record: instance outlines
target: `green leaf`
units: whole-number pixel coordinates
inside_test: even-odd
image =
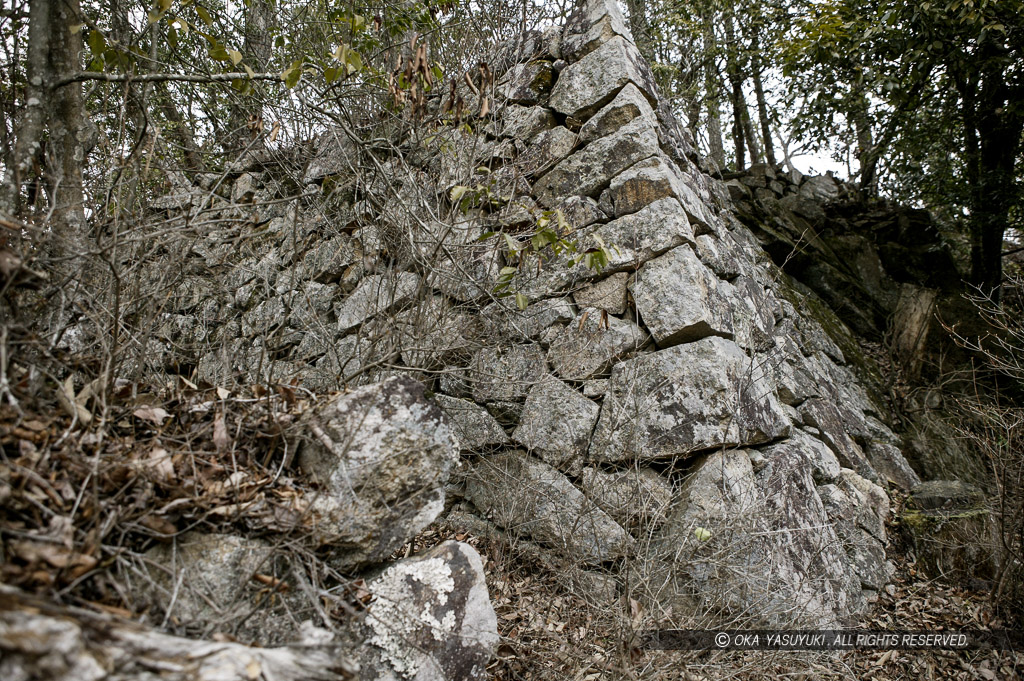
[[[695,530],[695,535],[699,541],[708,541],[712,537],[712,533],[708,530],[698,526]]]
[[[171,7],[173,0],[158,0],[157,4],[161,12],[165,12]]]
[[[515,296],[517,306],[520,311],[524,311],[528,306],[529,302],[527,298],[524,294],[520,293],[516,293]]]
[[[359,52],[355,50],[349,50],[346,56],[346,60],[348,64],[350,74],[364,70],[364,64],[361,56]]]
[[[503,236],[510,251],[517,252],[518,248],[518,244],[506,233],[502,233]]]
[[[329,67],[324,70],[324,75],[325,81],[329,84],[334,83],[341,75],[340,71],[338,67]]]
[[[282,71],[281,77],[288,89],[294,88],[298,83],[302,74],[302,63],[299,61],[294,61],[290,67],[283,72]]]
[[[108,48],[104,36],[98,30],[91,30],[87,41],[89,45],[90,49],[93,54],[98,56],[103,54],[103,52]]]
[[[242,65],[245,70],[249,78],[251,79],[255,77],[255,74],[253,70],[247,65]]]
[[[205,25],[209,26],[213,24],[213,19],[207,10],[204,7],[196,5],[196,11],[199,17]]]
[[[458,185],[451,188],[449,195],[450,195],[450,200],[454,203],[458,203],[461,199],[470,189],[468,186]]]
[[[232,63],[232,65],[237,66],[241,62],[243,57],[241,52],[237,50],[232,49],[227,51],[228,57]]]

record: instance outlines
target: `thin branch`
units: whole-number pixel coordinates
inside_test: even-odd
[[[255,73],[250,75],[244,72],[237,72],[217,74],[182,74],[160,73],[132,74],[118,74],[95,72],[79,72],[55,81],[51,87],[55,88],[78,82],[94,81],[115,82],[166,82],[171,81],[205,83],[239,80],[263,80],[282,81],[281,73]]]

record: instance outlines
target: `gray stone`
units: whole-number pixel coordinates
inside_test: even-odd
[[[482,314],[486,321],[487,328],[503,340],[523,341],[537,339],[542,333],[553,325],[569,323],[576,315],[576,308],[568,297],[541,300],[528,306],[525,310],[521,310],[516,306],[503,300],[496,301],[483,309]]]
[[[497,92],[499,96],[515,103],[528,106],[537,104],[552,87],[555,79],[555,73],[550,62],[546,61],[534,61],[527,63],[517,64],[512,67],[497,85]]]
[[[488,133],[496,137],[501,136],[521,140],[527,140],[542,131],[556,127],[557,122],[552,112],[545,107],[538,106],[526,107],[510,103],[499,108],[493,121],[489,123],[486,129]]]
[[[774,346],[774,338],[775,322],[770,297],[761,286],[748,277],[740,276],[732,282],[720,282],[718,291],[729,303],[732,314],[734,339],[740,347],[752,352],[758,352],[767,350]]]
[[[786,457],[797,456],[809,464],[813,480],[817,484],[825,484],[833,482],[838,479],[841,469],[840,463],[832,451],[820,440],[799,429],[793,429],[789,438],[777,444],[757,450],[769,462],[776,459],[785,459]]]
[[[572,152],[578,141],[578,135],[561,126],[541,132],[531,139],[529,144],[525,150],[516,160],[516,166],[526,175],[532,175],[545,172],[561,161]]]
[[[598,417],[599,407],[570,386],[549,375],[534,385],[527,397],[519,421],[519,425],[512,435],[513,439],[542,460],[554,466],[572,471],[578,469],[581,460],[587,449],[592,431]]]
[[[733,342],[717,337],[710,337],[695,342],[640,356],[615,365],[590,452],[592,460],[607,462],[664,459],[718,446],[765,443],[789,433],[790,427],[782,408],[760,370]]]
[[[880,476],[884,480],[891,482],[905,490],[911,490],[921,483],[920,478],[907,461],[900,449],[892,444],[876,441],[872,441],[867,444],[866,453],[873,468]]]
[[[799,196],[803,198],[819,204],[825,204],[838,198],[839,194],[839,186],[833,178],[825,176],[813,176],[805,180],[801,185],[799,191]]]
[[[343,394],[307,413],[302,422],[307,433],[299,451],[299,463],[304,473],[321,481],[326,491],[311,506],[320,543],[331,546],[335,569],[343,570],[382,560],[434,520],[443,508],[444,486],[458,456],[459,443],[439,408],[424,398],[422,385],[408,378],[396,377]]]
[[[713,335],[731,338],[733,334],[733,321],[729,301],[719,292],[719,280],[699,260],[689,245],[682,245],[643,265],[638,272],[636,281],[633,285],[633,294],[640,317],[661,348]]]
[[[467,478],[466,495],[473,505],[500,527],[553,547],[567,558],[593,564],[609,561],[630,554],[635,546],[634,540],[603,511],[587,498],[557,469],[517,451],[483,458],[474,465]]]
[[[474,399],[478,402],[519,401],[525,397],[533,385],[542,379],[547,372],[547,367],[543,352],[537,345],[515,345],[504,349],[496,348],[483,348],[474,355],[469,377]]]
[[[510,440],[501,425],[490,415],[486,409],[470,401],[436,393],[433,399],[442,409],[449,421],[453,432],[460,442],[460,449],[464,451],[479,451],[507,444]]]
[[[365,591],[373,597],[361,615],[361,625],[367,645],[359,647],[360,681],[410,679],[421,681],[483,681],[488,677],[487,666],[499,640],[496,615],[489,599],[482,559],[473,547],[462,542],[446,541],[419,555],[394,563],[365,585]]]
[[[659,199],[673,197],[679,201],[691,222],[703,233],[719,231],[715,226],[719,223],[711,214],[705,204],[690,185],[690,178],[681,172],[670,159],[659,154],[650,156],[634,165],[610,182],[609,192],[616,216],[632,213],[646,205]]]
[[[389,340],[400,352],[400,356],[407,367],[419,369],[437,369],[459,355],[468,356],[474,344],[473,319],[449,303],[444,297],[434,295],[414,307],[397,314],[379,329],[372,328],[376,325],[371,323],[369,333]]]
[[[613,133],[636,118],[644,118],[651,122],[652,127],[657,126],[657,118],[647,99],[634,84],[628,83],[620,91],[613,100],[599,111],[581,127],[579,135],[580,142],[586,144],[596,139]]]
[[[726,235],[719,237],[709,234],[705,234],[695,238],[697,254],[700,260],[714,272],[719,278],[731,281],[744,272],[746,268],[741,256],[742,248]]]
[[[688,219],[680,204],[675,199],[664,199],[650,204],[637,212],[598,226],[588,233],[600,237],[611,253],[609,267],[614,269],[637,268],[649,260],[671,249],[684,244],[692,244],[695,239]],[[584,239],[584,243],[591,247],[591,239]]]
[[[603,212],[593,198],[581,196],[572,196],[558,204],[557,209],[562,211],[563,215],[572,230],[576,231],[589,226],[597,222],[602,222],[608,219],[607,214]]]
[[[416,239],[416,248],[420,260],[428,271],[426,282],[449,296],[463,302],[475,301],[491,293],[500,270],[498,247],[494,240],[479,241],[485,229],[474,220],[454,223],[428,222],[418,228]]]
[[[798,410],[806,424],[817,428],[821,433],[821,438],[834,452],[843,466],[854,470],[868,479],[877,480],[878,476],[861,448],[848,432],[847,423],[836,404],[824,398],[808,398],[798,406]]]
[[[933,510],[947,508],[971,508],[982,506],[985,501],[984,492],[979,488],[971,484],[958,480],[931,480],[919,484],[913,488],[910,499],[911,506],[921,510]]]
[[[616,36],[621,36],[633,43],[633,37],[617,3],[613,0],[594,0],[582,4],[568,19],[562,32],[560,49],[562,58],[569,61],[576,61]]]
[[[582,308],[587,307],[603,310],[613,315],[621,315],[626,311],[628,274],[624,272],[611,275],[579,290],[573,294],[573,298],[578,306]]]
[[[389,311],[410,301],[420,288],[420,278],[411,272],[390,272],[384,275],[374,275],[365,277],[348,297],[336,305],[335,310],[338,321],[338,329],[344,333],[376,315]]]
[[[364,256],[361,249],[348,235],[341,235],[315,243],[303,257],[302,264],[303,276],[325,283],[339,280],[347,267],[360,260]]]
[[[607,472],[591,467],[585,467],[581,477],[581,487],[584,493],[623,527],[649,529],[660,525],[664,520],[673,498],[672,486],[667,480],[648,467],[611,472]]]
[[[687,594],[701,608],[756,614],[757,622],[765,626],[833,626],[863,605],[858,585],[848,566],[846,556],[830,526],[810,475],[809,466],[794,452],[778,458],[755,474],[747,454],[741,450],[715,452],[702,458],[675,498],[677,502],[667,522],[654,534],[651,544],[652,558],[663,561],[669,571],[659,598],[665,605],[676,605],[680,595]]]
[[[632,322],[614,317],[594,308],[586,308],[552,340],[548,354],[548,358],[557,374],[567,380],[583,380],[605,374],[614,362],[644,347],[649,341],[647,334]]]
[[[564,197],[573,195],[598,196],[614,177],[637,162],[649,157],[658,152],[658,140],[656,130],[646,119],[636,119],[610,135],[596,140],[562,161],[535,182],[533,189],[535,197],[543,206],[556,207]]]
[[[625,84],[632,83],[653,103],[657,100],[657,88],[650,70],[634,45],[620,36],[614,36],[595,50],[569,66],[561,72],[551,92],[549,104],[555,111],[580,120],[588,117],[614,98]]]

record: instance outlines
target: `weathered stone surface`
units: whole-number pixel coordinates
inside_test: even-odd
[[[595,50],[563,70],[551,92],[549,104],[555,111],[581,120],[587,118],[611,100],[628,83],[632,83],[651,101],[656,101],[657,91],[649,66],[645,63],[634,45],[620,36],[614,36]]]
[[[801,185],[799,191],[799,195],[804,198],[813,201],[819,205],[838,198],[839,194],[839,186],[833,178],[826,176],[813,176],[806,179]]]
[[[840,463],[834,454],[823,442],[799,429],[793,429],[788,438],[780,443],[760,449],[759,452],[769,461],[788,457],[797,456],[808,463],[815,484],[826,484],[834,481],[839,477],[841,469]]]
[[[682,245],[643,265],[638,272],[632,291],[640,318],[651,332],[659,346],[665,347],[714,335],[729,338],[733,337],[733,320],[729,301],[719,292],[719,280],[699,260],[689,245]]]
[[[206,634],[229,627],[246,618],[261,602],[259,585],[251,578],[258,573],[285,579],[290,575],[290,567],[282,561],[273,559],[274,547],[264,540],[225,534],[209,534],[190,532],[176,538],[173,543],[157,545],[146,553],[147,561],[140,566],[150,577],[155,588],[148,595],[168,617],[174,617],[181,626],[203,629]],[[266,602],[255,621],[245,623],[240,633],[265,645],[279,644],[294,638],[296,630],[289,622],[285,612]]]
[[[889,481],[906,490],[912,489],[921,483],[920,478],[907,461],[900,449],[892,444],[876,441],[872,441],[867,444],[866,453],[873,469],[879,474],[881,479]]]
[[[588,307],[603,310],[613,315],[620,315],[626,311],[628,274],[621,272],[609,276],[577,291],[573,294],[573,298],[578,306],[582,308]]]
[[[499,526],[556,548],[568,558],[589,563],[600,563],[628,555],[635,545],[633,539],[603,511],[587,498],[558,470],[521,452],[510,453],[484,458],[474,465],[467,478],[466,495],[478,509]]]
[[[579,59],[616,36],[621,36],[633,43],[633,37],[617,3],[613,0],[599,0],[582,4],[568,19],[563,29],[560,48],[562,58],[571,62]]]
[[[498,250],[493,242],[479,240],[484,232],[483,226],[473,221],[454,223],[429,222],[417,229],[415,246],[421,260],[428,268],[427,283],[451,297],[464,302],[477,300],[491,292],[499,272]]]
[[[676,496],[676,505],[667,522],[654,534],[651,551],[655,561],[664,561],[669,576],[657,597],[670,604],[677,604],[681,596],[695,600],[701,607],[755,613],[765,626],[800,623],[806,626],[831,626],[863,604],[858,585],[848,569],[846,557],[829,523],[811,478],[810,467],[795,451],[781,456],[755,474],[744,450],[718,451],[703,458]]]
[[[330,176],[352,174],[359,165],[359,147],[342,129],[334,129],[326,132],[321,135],[314,146],[317,152],[306,168],[302,181],[307,184],[319,182]]]
[[[583,380],[605,374],[615,361],[637,351],[648,343],[649,338],[645,332],[632,322],[603,314],[599,309],[585,307],[571,323],[566,326],[552,342],[547,357],[557,374],[567,380]]]
[[[519,425],[513,433],[513,439],[542,460],[554,466],[572,471],[579,468],[580,460],[587,451],[591,433],[598,417],[599,407],[570,386],[548,374],[530,390],[519,419]]]
[[[338,321],[338,329],[343,332],[347,331],[378,314],[386,312],[411,300],[420,287],[420,277],[407,271],[382,275],[374,275],[364,278],[349,296],[335,306],[335,311]]]
[[[563,126],[559,126],[537,134],[516,161],[516,167],[527,175],[545,172],[570,154],[576,146],[578,141],[578,136]]]
[[[705,204],[690,185],[691,178],[680,171],[671,160],[661,154],[656,154],[638,162],[613,180],[609,187],[609,198],[613,206],[613,213],[618,216],[634,212],[647,204],[662,198],[674,197],[679,201],[691,222],[697,227],[700,233],[717,232],[719,222],[711,213]]]
[[[486,409],[470,401],[436,393],[433,398],[448,418],[453,432],[459,441],[461,450],[466,451],[483,450],[507,444],[510,440],[501,425],[490,415]]]
[[[575,195],[570,197],[559,204],[557,208],[561,210],[567,222],[573,230],[579,230],[598,222],[602,222],[608,219],[607,214],[602,211],[593,198]]]
[[[443,508],[444,485],[457,458],[459,443],[440,410],[424,398],[422,385],[408,378],[393,378],[340,395],[306,416],[304,422],[308,434],[299,451],[299,463],[304,473],[323,482],[327,493],[316,499],[313,509],[319,520],[317,531],[324,544],[330,544],[339,570],[382,560],[433,520]]]
[[[745,271],[745,265],[741,258],[743,252],[742,247],[726,235],[718,236],[706,234],[696,237],[695,247],[698,255],[702,262],[712,270],[719,278],[732,281]]]
[[[614,177],[635,163],[658,152],[658,142],[656,130],[646,119],[635,119],[612,134],[596,140],[562,161],[535,182],[533,190],[538,201],[545,206],[556,207],[564,197],[573,195],[596,196],[605,188]]]
[[[838,483],[819,486],[818,491],[822,502],[858,578],[863,587],[875,590],[883,588],[888,578],[883,543],[885,539],[883,517],[870,506],[872,494],[865,494],[853,481],[857,478],[864,480],[848,469],[844,469]],[[888,500],[886,496],[884,512],[888,512]],[[865,487],[868,493],[873,491]]]
[[[362,625],[367,644],[360,648],[360,681],[411,679],[422,681],[482,681],[488,677],[486,669],[498,640],[496,616],[489,600],[482,560],[474,548],[464,543],[447,540],[422,554],[396,562],[367,583],[364,589],[375,598],[367,606]]]
[[[740,347],[752,352],[769,350],[774,344],[775,319],[773,313],[772,296],[753,280],[745,276],[739,276],[732,282],[720,282],[718,289],[720,295],[728,301],[732,314],[734,339]]]
[[[710,337],[695,342],[640,356],[615,366],[590,451],[592,459],[600,461],[648,460],[678,456],[714,446],[763,443],[789,433],[789,423],[771,388],[757,366],[733,342],[717,337]]]
[[[585,494],[622,526],[626,528],[648,528],[655,527],[663,522],[673,498],[672,487],[669,481],[648,467],[610,472],[587,466],[582,472],[581,487]]]
[[[494,120],[489,123],[486,129],[490,135],[526,140],[545,130],[553,128],[557,125],[556,119],[551,111],[545,107],[538,106],[526,107],[510,103],[500,108]]]
[[[600,237],[609,248],[611,255],[609,267],[615,269],[636,268],[658,255],[683,244],[692,244],[694,240],[693,232],[687,217],[678,201],[670,198],[654,202],[637,212],[598,226],[588,233]]]
[[[501,299],[489,305],[482,311],[489,330],[496,334],[498,338],[516,340],[530,340],[538,338],[544,331],[553,325],[568,323],[576,316],[576,308],[568,297],[543,300],[528,306],[525,310],[520,310],[514,305]]]
[[[652,127],[657,126],[657,118],[647,99],[634,84],[628,83],[620,91],[612,101],[606,105],[584,124],[580,130],[579,136],[580,142],[585,144],[599,138],[613,133],[636,118],[644,118],[650,121]]]
[[[837,405],[828,399],[815,397],[806,400],[797,407],[805,423],[818,429],[821,434],[821,438],[835,453],[842,465],[871,480],[877,480],[878,476],[860,447],[848,432],[847,426]]]
[[[475,354],[469,374],[469,378],[474,399],[478,402],[518,401],[525,397],[533,385],[539,381],[548,371],[543,351],[537,345],[515,345],[504,349],[494,348],[483,348]]]
[[[918,564],[929,577],[946,579],[955,583],[974,578],[990,578],[997,573],[998,565],[999,545],[997,520],[985,502],[985,495],[979,488],[958,480],[932,480],[920,484],[914,488],[901,516],[901,524],[911,532]]]
[[[497,91],[500,96],[515,103],[528,106],[538,104],[551,88],[555,79],[555,74],[550,61],[534,61],[527,63],[513,65],[497,86]]]

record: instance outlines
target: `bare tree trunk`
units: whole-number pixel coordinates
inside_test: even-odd
[[[736,157],[736,171],[743,170],[745,166],[746,150],[746,145],[744,123],[744,113],[745,105],[742,90],[742,84],[743,80],[739,63],[738,46],[735,35],[733,16],[731,12],[725,16],[727,72],[731,87],[731,99],[733,114],[733,133]]]
[[[18,126],[14,148],[13,163],[7,170],[0,195],[0,210],[12,216],[19,211],[21,189],[31,173],[33,166],[41,160],[42,138],[50,101],[49,83],[51,75],[48,58],[52,7],[50,0],[33,0],[29,7],[28,45],[26,70],[28,83],[26,83],[24,112]]]
[[[744,97],[741,102],[743,117],[744,134],[749,144],[750,155],[752,163],[763,163],[763,157],[759,141],[755,132],[749,110]]]
[[[768,164],[774,168],[777,163],[775,156],[767,105],[763,85],[759,39],[755,33],[752,53],[752,74],[760,124],[765,156]]]
[[[263,72],[272,58],[272,47],[270,31],[274,18],[274,5],[272,0],[252,0],[245,6],[243,32],[244,45],[242,50],[244,62],[257,72]],[[250,146],[257,135],[262,121],[263,110],[262,102],[255,92],[250,90],[242,93],[236,93],[232,98],[229,121],[230,131],[230,150],[238,152]]]
[[[630,29],[633,35],[634,41],[640,53],[649,64],[654,65],[654,47],[649,24],[647,0],[626,0],[629,17]]]
[[[725,167],[725,155],[722,131],[722,125],[719,104],[720,90],[719,77],[715,66],[717,47],[712,20],[712,14],[706,10],[702,17],[704,40],[704,53],[705,93],[708,116],[708,126],[709,156],[719,171]]]

